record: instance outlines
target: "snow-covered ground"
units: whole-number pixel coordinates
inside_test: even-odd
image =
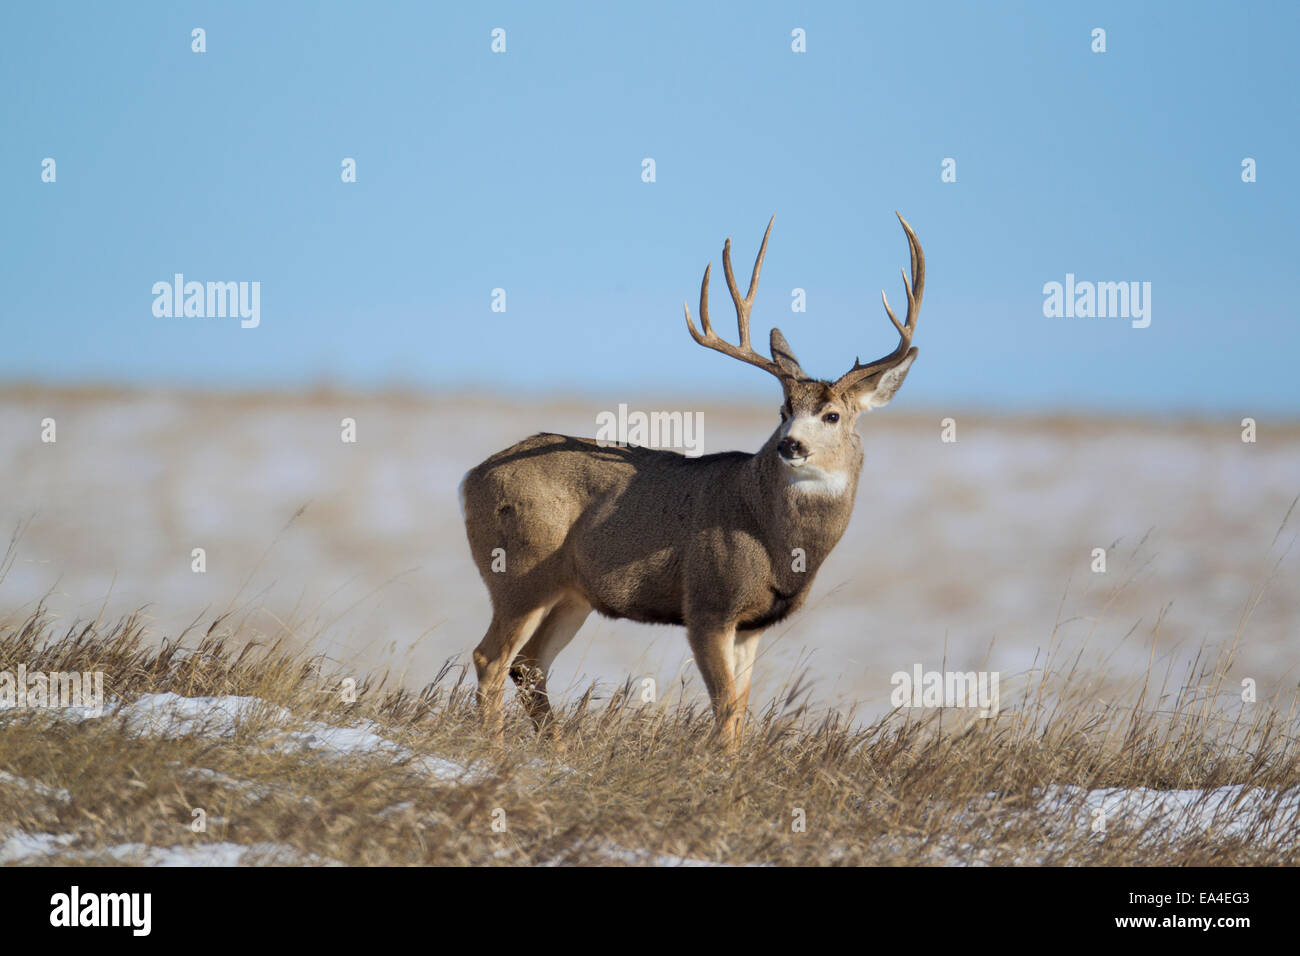
[[[1222,837],[1249,837],[1259,844],[1293,840],[1300,813],[1300,789],[1279,793],[1238,785],[1208,789],[1159,790],[1150,788],[1105,788],[1089,790],[1077,787],[1050,786],[1042,790],[1037,809],[1046,817],[1058,817],[1063,813],[1078,826],[1100,833],[1098,825],[1145,828],[1165,839],[1188,837],[1202,832]]]
[[[318,752],[324,759],[352,756],[368,757],[397,764],[438,784],[473,783],[484,769],[434,755],[415,756],[410,750],[379,734],[375,723],[364,720],[346,727],[313,720],[299,721],[287,709],[250,696],[187,697],[170,692],[147,694],[130,703],[107,702],[101,713],[92,715],[86,708],[60,708],[41,712],[51,721],[119,720],[127,733],[142,737],[174,738],[192,736],[210,740],[228,739],[242,733],[250,738],[247,742],[279,751],[305,749]],[[268,843],[248,845],[226,842],[162,846],[128,843],[93,849],[77,848],[74,835],[0,830],[0,865],[76,858],[90,861],[153,866],[334,865],[339,862],[301,852],[290,846]],[[713,865],[707,861],[627,849],[605,841],[598,849],[612,863],[655,866]],[[0,772],[0,790],[12,787],[62,804],[70,800],[67,791],[6,772]],[[225,787],[258,790],[266,787],[200,767],[180,767],[177,774],[210,778]],[[398,803],[385,812],[398,813],[410,806]],[[6,714],[14,711],[0,710],[0,729]],[[558,766],[548,763],[546,771],[554,773]],[[558,764],[561,773],[575,772]]]
[[[15,833],[0,839],[0,865],[33,862],[52,857],[65,864],[76,858],[112,865],[119,864],[173,867],[231,867],[245,865],[342,865],[337,862],[302,853],[287,845],[268,843],[249,845],[226,842],[161,847],[135,843],[118,844],[95,851],[78,851],[69,848],[75,839],[67,835]]]
[[[913,668],[1021,672],[1032,666],[1058,621],[1067,647],[1088,638],[1105,674],[1124,681],[1146,669],[1152,628],[1163,611],[1155,660],[1191,658],[1201,643],[1231,640],[1253,587],[1273,572],[1277,577],[1244,632],[1234,678],[1255,678],[1262,694],[1300,678],[1300,553],[1291,549],[1300,516],[1275,540],[1278,527],[1300,488],[1300,427],[1260,419],[1256,444],[1242,443],[1239,419],[1196,425],[1161,422],[1020,422],[946,410],[921,415],[900,404],[862,418],[867,461],[853,522],[819,577],[806,610],[769,633],[757,669],[756,700],[773,693],[803,663],[810,667],[815,703],[887,711],[893,673]],[[28,521],[14,565],[0,587],[0,610],[12,610],[54,589],[50,604],[65,617],[120,613],[146,605],[162,633],[175,634],[204,610],[223,612],[236,599],[267,609],[252,622],[267,635],[289,620],[320,649],[363,670],[388,665],[414,687],[428,681],[447,657],[466,663],[489,618],[487,598],[465,544],[455,491],[463,472],[490,453],[540,429],[592,435],[602,406],[572,402],[509,403],[479,398],[185,396],[166,393],[123,395],[11,389],[0,394],[0,534]],[[665,693],[692,672],[682,631],[592,618],[554,666],[553,689],[653,676]],[[775,409],[743,410],[703,404],[705,451],[759,447],[775,423]],[[956,418],[957,443],[942,443],[940,418]],[[1107,548],[1107,574],[1092,573],[1093,548]],[[339,440],[343,418],[357,420],[357,443]],[[689,409],[680,397],[632,407]],[[57,443],[39,440],[46,417],[57,422]],[[206,573],[191,571],[194,548],[206,549]]]
[[[42,711],[49,719],[79,722],[96,719],[121,720],[127,733],[142,736],[169,738],[199,736],[214,739],[232,738],[238,731],[257,732],[261,742],[280,752],[319,751],[327,756],[380,755],[395,761],[408,761],[411,770],[439,780],[471,779],[476,769],[436,756],[415,757],[409,749],[382,736],[373,722],[364,719],[345,727],[314,720],[299,720],[287,709],[252,696],[187,697],[170,692],[146,694],[130,703],[106,700],[101,711],[83,707],[60,707]],[[49,787],[0,771],[0,785],[11,784],[37,788],[40,795],[58,797]],[[21,712],[13,708],[0,708],[0,728],[7,714]]]
[[[287,709],[256,698],[234,696],[186,697],[173,693],[146,694],[132,703],[106,702],[101,715],[91,715],[86,708],[59,708],[44,712],[50,720],[120,720],[128,733],[142,736],[171,738],[191,735],[209,739],[231,738],[238,732],[257,733],[261,743],[276,750],[306,749],[321,752],[326,758],[361,755],[403,762],[409,770],[439,781],[468,779],[474,770],[435,755],[415,758],[409,750],[379,735],[368,720],[352,726],[339,726],[317,721],[298,721]],[[53,858],[65,863],[74,858],[104,863],[177,867],[187,866],[228,867],[247,865],[341,865],[336,861],[301,852],[291,846],[269,843],[246,845],[228,842],[154,846],[137,843],[120,844],[91,850],[74,847],[75,838],[69,834],[0,832],[0,865],[38,861]],[[0,771],[0,788],[13,787],[37,794],[55,802],[67,802],[68,792]],[[226,786],[257,789],[258,785],[232,778],[201,767],[179,768],[180,773],[213,777]]]

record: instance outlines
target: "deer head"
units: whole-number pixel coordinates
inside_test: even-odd
[[[699,307],[702,332],[694,325],[688,306],[684,306],[689,333],[697,343],[768,372],[780,381],[783,391],[780,424],[760,453],[772,456],[786,470],[786,480],[810,491],[844,491],[856,476],[861,460],[861,447],[855,426],[860,412],[888,404],[899,387],[919,351],[911,343],[924,292],[925,264],[920,242],[907,222],[897,214],[910,246],[911,278],[903,274],[908,305],[905,322],[899,323],[882,289],[884,309],[901,338],[894,351],[865,365],[855,358],[854,365],[834,382],[812,378],[804,372],[782,332],[773,327],[770,338],[770,359],[753,350],[750,335],[750,314],[773,221],[768,226],[755,262],[748,290],[742,299],[733,275],[728,238],[723,251],[724,272],[737,315],[740,344],[734,346],[715,333],[708,312],[708,293],[711,264],[705,269]]]

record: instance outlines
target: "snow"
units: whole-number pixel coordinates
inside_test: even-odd
[[[412,765],[425,775],[441,780],[472,779],[474,769],[444,758],[431,756],[424,756],[415,758]]]
[[[191,735],[232,737],[240,725],[259,717],[281,724],[293,720],[291,712],[255,697],[224,696],[220,697],[184,697],[170,692],[144,695],[132,704],[123,706],[119,712],[130,732],[140,735],[173,738]]]
[[[34,781],[14,775],[4,771],[0,771],[0,786],[13,786],[54,800],[60,803],[65,803],[69,801],[70,795],[66,789],[51,787],[38,781]]]
[[[211,739],[230,739],[240,730],[260,729],[258,740],[272,750],[280,753],[319,752],[331,756],[385,755],[395,763],[407,761],[414,772],[439,781],[467,781],[477,778],[484,770],[438,756],[420,755],[380,734],[378,724],[364,719],[351,726],[340,726],[313,720],[301,721],[287,709],[257,697],[227,695],[221,696],[187,697],[171,692],[146,694],[115,711],[116,702],[107,702],[101,718],[110,720],[116,712],[130,734],[171,739],[194,735]],[[76,707],[40,711],[50,719],[80,722],[92,717]],[[22,785],[48,796],[40,784],[0,772],[0,784]],[[207,768],[193,768],[196,773]]]
[[[230,738],[243,726],[265,721],[270,725],[262,736],[272,749],[281,752],[317,751],[336,756],[385,755],[395,762],[406,761],[418,772],[439,780],[468,779],[473,769],[449,759],[433,756],[417,756],[410,750],[382,736],[375,722],[364,720],[352,726],[339,726],[317,721],[298,721],[289,710],[256,697],[223,696],[190,698],[167,692],[146,695],[119,710],[129,731],[138,735],[172,738],[189,735]]]
[[[1055,819],[1073,814],[1078,826],[1090,828],[1100,812],[1108,828],[1150,828],[1149,835],[1163,838],[1184,837],[1204,832],[1223,837],[1247,837],[1257,842],[1295,841],[1300,824],[1300,789],[1280,792],[1238,785],[1209,789],[1160,790],[1149,788],[1105,788],[1090,790],[1074,786],[1050,786],[1041,791],[1036,807],[1038,812]]]
[[[69,834],[15,833],[0,842],[0,864],[18,863],[57,854],[62,862],[72,858],[91,861],[106,857],[120,864],[171,867],[230,867],[244,865],[316,865],[339,866],[340,862],[301,851],[285,844],[261,843],[246,845],[227,842],[166,846],[151,846],[140,843],[117,844],[100,850],[68,850],[77,837]]]
[[[359,725],[350,727],[340,727],[312,721],[303,730],[288,732],[276,749],[285,750],[310,750],[325,751],[341,755],[348,755],[386,752],[394,754],[405,752],[402,748],[375,732],[373,723],[366,721]]]
[[[107,848],[98,854],[86,854],[107,856],[121,863],[146,866],[181,867],[231,867],[243,865],[317,865],[338,866],[342,865],[337,861],[302,852],[288,845],[271,843],[244,845],[227,842],[211,844],[177,845],[168,847],[149,846],[138,843],[121,844]]]
[[[37,857],[55,853],[68,844],[75,841],[75,836],[66,834],[28,833],[16,832],[0,840],[0,865],[19,862],[29,857]]]
[[[613,863],[620,863],[631,866],[672,867],[711,867],[728,865],[711,861],[694,858],[654,853],[645,849],[633,850],[610,843],[600,847],[600,854]]]

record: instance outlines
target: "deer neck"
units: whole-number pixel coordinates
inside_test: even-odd
[[[807,561],[808,579],[836,545],[846,529],[853,510],[862,463],[860,456],[832,480],[799,480],[800,476],[781,460],[772,441],[746,463],[748,472],[743,486],[750,508],[776,565],[788,564],[793,549],[802,548]]]

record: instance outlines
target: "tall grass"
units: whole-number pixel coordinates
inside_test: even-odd
[[[750,715],[737,755],[716,748],[708,709],[689,701],[643,704],[630,683],[606,692],[595,686],[559,712],[558,746],[536,740],[520,710],[511,705],[504,747],[481,735],[474,715],[471,674],[451,663],[419,692],[395,687],[384,673],[362,679],[352,703],[342,691],[342,672],[324,657],[250,639],[245,622],[226,617],[159,644],[140,617],[59,627],[41,607],[0,625],[0,672],[103,671],[110,706],[101,719],[75,719],[54,709],[0,710],[0,848],[17,834],[58,836],[45,853],[22,856],[20,862],[101,863],[123,860],[123,846],[182,847],[221,842],[277,851],[264,862],[372,864],[576,864],[705,861],[745,864],[1054,864],[1265,865],[1298,863],[1300,770],[1295,699],[1243,703],[1228,676],[1233,647],[1201,655],[1180,681],[1148,672],[1124,693],[1099,699],[1097,675],[1054,661],[1004,696],[1001,714],[982,720],[966,710],[898,710],[865,724],[850,714],[815,711],[797,674],[778,697]],[[266,701],[227,735],[199,730],[177,736],[143,733],[118,713],[145,695],[168,692],[188,697],[251,696]],[[1243,786],[1207,825],[1185,826],[1201,807],[1191,798],[1179,813],[1145,814],[1130,804],[1110,813],[1101,834],[1085,795],[1100,788],[1213,789]],[[353,754],[282,745],[292,731],[321,723],[365,726],[395,746]],[[191,829],[196,807],[206,814],[206,831]]]

